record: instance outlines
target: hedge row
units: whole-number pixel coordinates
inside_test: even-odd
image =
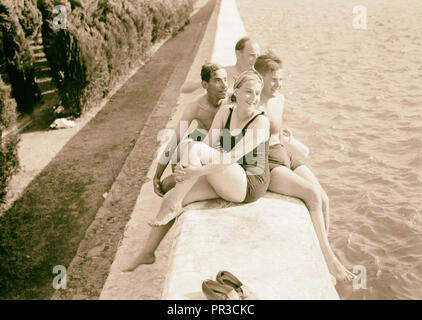
[[[17,145],[19,138],[18,134],[14,133],[9,134],[3,141],[2,136],[2,131],[12,126],[16,120],[16,101],[10,96],[11,92],[10,86],[5,84],[0,75],[0,204],[3,204],[5,199],[7,184],[11,176],[18,169]]]
[[[13,0],[15,7],[15,11],[20,24],[25,34],[25,38],[34,38],[39,33],[42,22],[41,14],[37,7],[37,0]]]
[[[125,74],[133,67],[135,62],[145,57],[153,43],[175,33],[186,24],[193,5],[194,0],[96,0],[76,5],[74,1],[39,0],[38,7],[42,14],[42,33],[45,52],[51,68],[53,78],[57,85],[63,106],[67,109],[67,113],[78,116],[86,109],[90,107],[89,102],[105,96],[113,86],[120,75]],[[59,14],[53,14],[53,7],[59,4],[64,5],[66,9],[66,29],[55,29],[53,23]]]
[[[35,73],[34,60],[30,51],[28,39],[25,34],[32,35],[35,31],[31,32],[31,28],[35,28],[37,13],[29,14],[37,10],[28,4],[28,11],[24,10],[18,14],[18,9],[24,5],[27,1],[21,0],[17,1],[13,0],[0,0],[0,72],[5,82],[11,84],[12,90],[12,97],[16,99],[18,111],[22,113],[31,113],[35,105],[40,99],[40,93],[37,85],[35,81]],[[25,30],[20,24],[24,24]]]
[[[145,58],[151,47],[156,41],[175,34],[187,23],[195,0],[94,0],[79,2],[75,0],[0,0],[0,132],[8,128],[16,119],[16,110],[21,113],[30,113],[41,98],[35,78],[34,60],[29,45],[29,40],[35,38],[41,27],[45,52],[64,107],[67,113],[78,117],[83,110],[89,108],[89,103],[106,95],[113,86],[120,75],[127,73],[139,59]],[[0,158],[0,204],[4,199],[4,193],[8,179],[17,167],[16,147],[18,135],[9,135],[7,141],[1,141]],[[64,5],[67,13],[66,29],[54,29],[53,22],[57,17],[52,8],[57,5]]]

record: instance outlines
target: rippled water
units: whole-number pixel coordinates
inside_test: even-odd
[[[310,147],[311,153],[307,162],[316,174],[330,197],[331,219],[330,241],[339,258],[351,269],[356,265],[364,265],[367,271],[367,289],[353,289],[351,284],[336,286],[342,299],[422,299],[422,41],[422,2],[418,0],[389,1],[373,0],[352,1],[346,0],[237,0],[239,11],[248,34],[259,42],[264,49],[271,48],[282,57],[284,65],[284,92],[286,99],[285,121],[299,139]],[[367,9],[367,30],[355,30],[352,26],[354,15],[352,11],[355,5],[364,5]]]

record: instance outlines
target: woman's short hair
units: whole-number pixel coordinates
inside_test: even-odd
[[[254,65],[254,68],[262,75],[267,74],[265,73],[275,71],[281,69],[282,69],[283,65],[282,64],[282,60],[272,51],[268,51],[266,54],[258,56],[258,57]]]
[[[211,78],[213,73],[218,70],[223,69],[223,68],[221,65],[213,63],[206,63],[202,66],[201,71],[201,80],[207,82],[209,82]]]
[[[248,70],[243,72],[239,75],[235,81],[233,88],[234,89],[240,88],[246,81],[251,80],[255,80],[261,83],[261,87],[263,86],[264,82],[263,78],[262,77],[255,69],[252,68]],[[234,94],[235,93],[233,93],[230,98],[231,102],[236,102],[236,98]]]

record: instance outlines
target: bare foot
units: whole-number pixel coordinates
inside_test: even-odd
[[[141,253],[141,254],[137,256],[135,260],[132,261],[121,269],[124,272],[130,272],[137,268],[139,265],[146,264],[153,264],[155,261],[155,255],[152,253]]]
[[[157,227],[166,225],[171,221],[180,215],[183,211],[182,205],[180,203],[170,204],[166,204],[163,199],[162,207],[161,207],[159,212],[153,221],[148,224],[153,227]]]
[[[351,281],[355,276],[353,273],[348,270],[336,259],[330,263],[327,264],[330,274],[336,278],[336,280],[347,282],[345,281]]]

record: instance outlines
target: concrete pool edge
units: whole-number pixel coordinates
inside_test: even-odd
[[[140,278],[143,278],[142,284],[152,286],[165,286],[160,297],[164,299],[201,299],[200,290],[192,290],[204,276],[211,276],[206,272],[201,274],[195,266],[193,271],[186,273],[180,259],[189,259],[188,255],[198,254],[187,245],[193,242],[189,237],[192,233],[181,232],[191,225],[205,226],[196,222],[213,216],[215,209],[201,210],[201,214],[193,214],[196,210],[187,210],[163,241],[157,252],[157,260],[154,265],[144,265],[130,273],[123,273],[119,270],[119,266],[142,248],[142,244],[146,238],[146,234],[140,235],[138,231],[140,225],[144,225],[157,213],[161,200],[153,192],[151,182],[147,182],[142,188],[131,217],[126,227],[125,235],[119,248],[99,299],[155,299],[159,297],[142,293]],[[246,34],[234,0],[219,0],[215,7],[209,22],[199,50],[188,74],[186,81],[194,80],[198,78],[200,67],[204,61],[209,60],[225,65],[230,65],[234,63],[234,42]],[[322,294],[315,285],[311,291],[307,290],[301,295],[297,292],[289,295],[289,291],[277,292],[273,291],[272,299],[338,299],[337,293],[329,278],[327,268],[319,248],[315,233],[309,227],[310,219],[305,206],[298,201],[268,194],[262,201],[254,204],[274,205],[275,201],[279,204],[284,201],[284,205],[288,208],[290,203],[296,203],[295,208],[300,214],[309,233],[306,239],[308,245],[312,246],[315,259],[309,262],[318,264],[319,275],[325,288]],[[237,270],[237,275],[243,275],[243,279],[251,281],[263,299],[271,299],[271,289],[266,296],[264,290],[256,279],[251,279],[251,275],[233,267]],[[179,107],[166,127],[174,127],[184,109]],[[178,105],[182,106],[194,96],[181,94]],[[165,268],[167,275],[158,279],[156,275],[158,268]],[[231,208],[225,208],[225,217],[230,219],[235,209]],[[152,178],[156,163],[151,164],[147,177]],[[185,286],[180,286],[181,279],[188,279]],[[302,287],[296,285],[296,289],[306,287],[307,283],[301,282]],[[194,259],[203,266],[207,264],[205,260],[201,261]],[[273,215],[266,221],[278,221]],[[259,218],[251,212],[249,218]],[[228,29],[235,32],[225,33],[221,32]],[[268,243],[264,249],[269,252]],[[290,225],[283,221],[284,226]],[[308,276],[313,272],[309,269]],[[243,217],[237,217],[241,222]],[[208,267],[213,265],[209,262]],[[230,267],[226,262],[225,266]]]

